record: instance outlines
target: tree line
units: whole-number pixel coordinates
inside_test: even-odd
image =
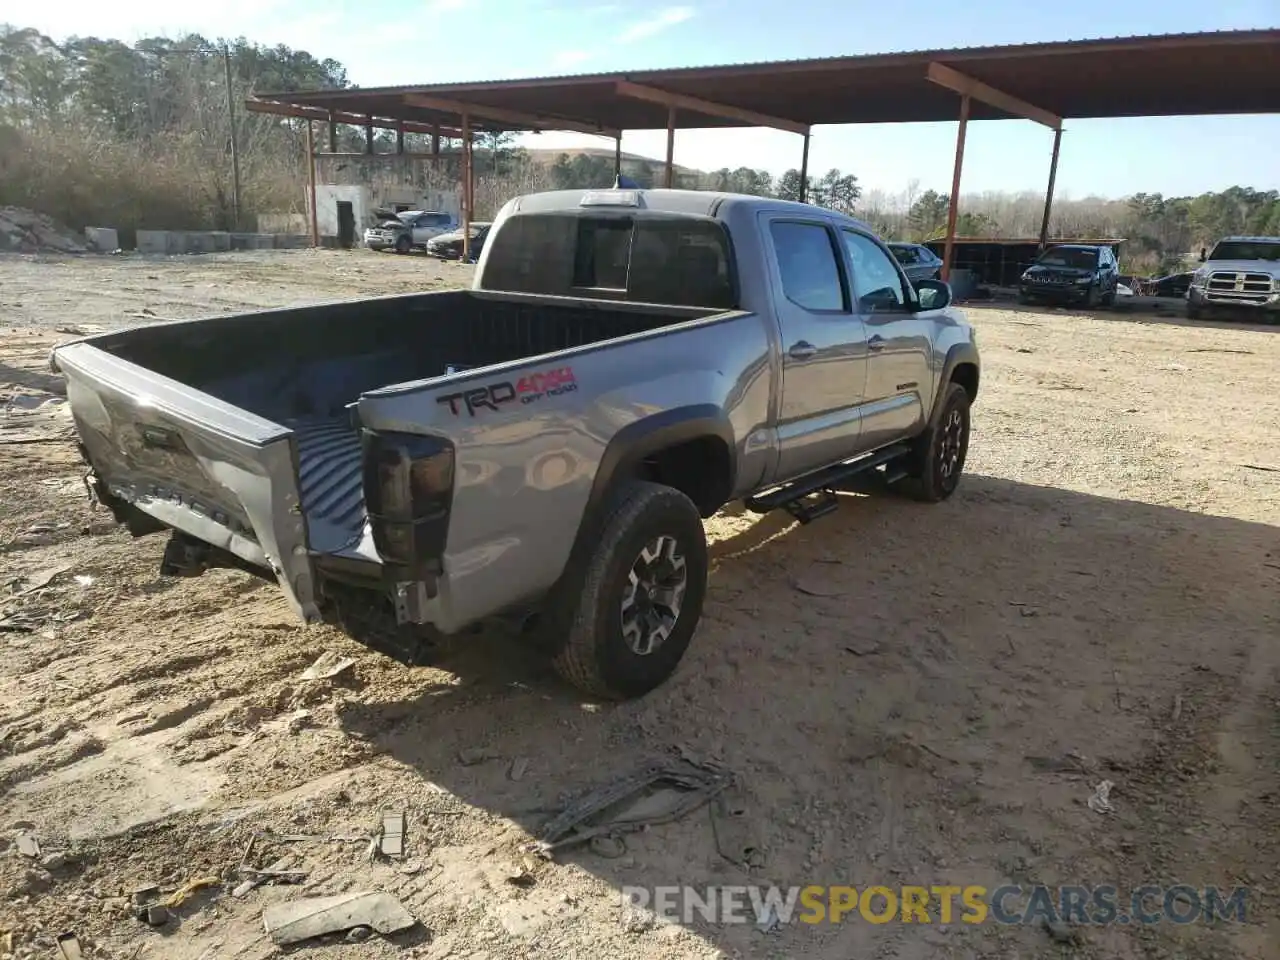
[[[145,38],[130,45],[114,39],[75,36],[59,43],[35,30],[0,25],[0,203],[34,208],[73,225],[110,225],[123,229],[252,229],[256,213],[302,212],[307,171],[305,122],[244,111],[241,104],[255,92],[350,87],[343,64],[291,48],[192,35]],[[1142,193],[1124,199],[1055,199],[1050,227],[1052,237],[1126,238],[1127,269],[1150,274],[1172,266],[1185,253],[1227,234],[1280,235],[1280,193],[1237,186],[1191,198]],[[567,152],[545,158],[517,148],[514,134],[482,133],[475,137],[478,218],[489,215],[514,194],[544,189],[608,186],[614,180],[612,150]],[[945,229],[949,196],[913,183],[897,195],[865,188],[853,173],[833,169],[807,176],[806,200],[863,218],[886,238],[919,240],[937,238]],[[995,192],[961,196],[957,230],[967,236],[1037,236],[1044,195]],[[799,200],[802,173],[794,168],[780,174],[744,166],[713,171],[675,170],[674,186]],[[459,179],[458,142],[444,141],[445,160],[418,168],[418,184],[425,190],[447,189]],[[660,161],[625,158],[622,172],[643,186],[661,185],[664,167]],[[230,156],[233,124],[241,170],[240,223],[235,224]],[[363,128],[338,127],[338,151],[359,152],[366,148]],[[395,133],[376,131],[375,151],[394,151]],[[407,150],[426,151],[426,137],[408,135]]]

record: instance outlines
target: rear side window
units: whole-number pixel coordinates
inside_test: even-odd
[[[894,246],[889,248],[896,259],[902,264],[906,265],[920,262],[921,258],[917,248],[906,246]]]
[[[836,253],[828,229],[822,224],[784,221],[773,221],[770,229],[785,296],[795,304],[810,311],[843,311],[847,309]]]
[[[487,245],[489,252],[482,282],[484,288],[492,290],[731,309],[736,305],[729,244],[723,228],[715,221],[685,217],[554,214],[518,214],[507,219]]]

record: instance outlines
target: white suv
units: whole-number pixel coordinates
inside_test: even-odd
[[[407,253],[413,248],[424,249],[430,240],[456,228],[453,218],[449,213],[417,210],[399,212],[395,217],[382,220],[365,231],[364,244],[373,250],[393,249],[398,253]]]

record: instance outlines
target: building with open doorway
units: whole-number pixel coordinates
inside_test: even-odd
[[[406,210],[438,211],[449,214],[453,222],[460,222],[462,199],[460,184],[441,181],[434,168],[418,158],[391,154],[358,155],[342,154],[319,154],[317,158],[317,182],[315,188],[315,222],[321,242],[348,248],[359,244],[365,229],[378,221],[381,212],[398,212]],[[308,189],[306,214],[310,217],[311,194]]]

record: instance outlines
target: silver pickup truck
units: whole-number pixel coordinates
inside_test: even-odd
[[[136,535],[171,530],[161,573],[192,576],[214,566],[236,566],[277,581],[300,617],[338,621],[360,639],[411,664],[429,656],[433,644],[494,618],[511,618],[544,643],[560,675],[601,698],[639,697],[665,680],[679,664],[699,621],[709,565],[702,520],[735,499],[762,513],[783,507],[804,523],[838,506],[835,491],[862,474],[911,486],[924,501],[940,501],[954,492],[964,464],[980,366],[974,336],[941,281],[908,282],[886,247],[862,222],[810,205],[706,192],[615,189],[545,193],[515,198],[497,216],[470,290],[404,295],[145,326],[78,340],[56,348],[50,362],[64,374],[94,496]]]

